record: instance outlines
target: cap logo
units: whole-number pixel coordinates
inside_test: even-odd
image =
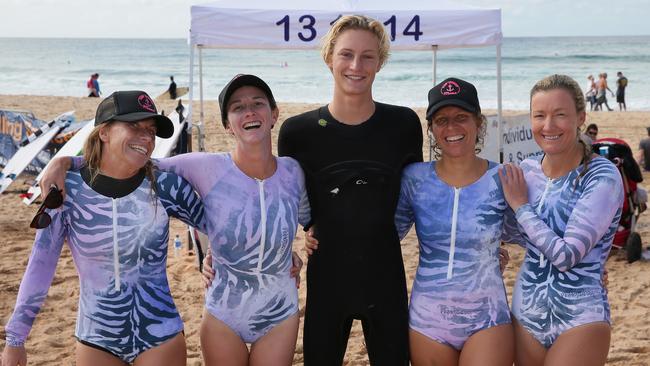
[[[145,94],[141,94],[138,98],[138,104],[144,109],[150,112],[155,113],[156,113],[155,107],[153,102],[149,96]]]
[[[459,94],[461,90],[460,86],[454,81],[447,81],[441,86],[440,91],[442,95],[446,96]]]

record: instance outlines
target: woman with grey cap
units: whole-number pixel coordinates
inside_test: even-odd
[[[499,253],[505,215],[508,209],[498,177],[498,164],[477,156],[486,131],[486,118],[482,115],[476,89],[471,83],[455,78],[449,78],[429,90],[429,105],[426,114],[428,129],[435,139],[436,161],[411,164],[404,169],[395,220],[398,233],[402,239],[414,223],[420,247],[420,257],[409,306],[410,346],[412,365],[512,365],[514,354],[514,339],[506,293],[500,270]]]
[[[151,98],[143,91],[117,91],[99,104],[95,119],[95,126],[84,147],[85,166],[67,173],[64,184],[67,194],[64,198],[56,186],[52,186],[30,227],[37,228],[35,243],[19,290],[15,309],[6,326],[6,345],[2,355],[2,366],[25,365],[27,356],[24,345],[36,316],[46,297],[64,242],[68,242],[79,276],[80,298],[75,336],[77,340],[75,361],[77,365],[123,365],[133,363],[140,365],[186,365],[186,350],[182,320],[175,306],[167,280],[166,269],[169,217],[173,216],[206,232],[206,225],[203,204],[187,182],[176,174],[157,170],[150,161],[156,137],[169,138],[175,127],[167,117],[159,115]]]

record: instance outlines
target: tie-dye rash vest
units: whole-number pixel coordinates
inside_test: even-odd
[[[600,156],[589,161],[587,173],[576,182],[583,166],[579,166],[560,178],[550,179],[545,176],[541,168],[540,160],[525,159],[521,164],[528,187],[529,202],[516,210],[516,224],[508,222],[509,231],[518,226],[527,249],[524,261],[520,269],[513,293],[512,308],[513,314],[520,324],[547,348],[565,331],[578,326],[594,322],[610,322],[610,311],[606,292],[601,283],[604,268],[620,218],[623,200],[623,191],[620,173],[612,163]]]
[[[504,285],[500,271],[498,250],[502,234],[505,213],[508,207],[503,194],[498,174],[498,164],[489,161],[487,170],[475,183],[459,188],[451,187],[437,176],[435,162],[410,164],[403,172],[400,197],[395,219],[400,238],[404,237],[414,222],[420,248],[419,262],[412,290],[409,311],[410,328],[436,341],[459,350],[471,335],[481,330],[510,322],[509,309]]]
[[[304,226],[309,221],[309,207],[305,190],[303,172],[295,159],[284,157],[276,158],[278,168],[272,176],[264,180],[254,179],[244,174],[234,163],[229,153],[191,153],[157,161],[160,168],[174,171],[188,180],[201,196],[206,207],[210,245],[213,259],[212,264],[216,277],[206,293],[206,308],[213,316],[226,324],[247,343],[254,342],[278,324],[298,312],[298,297],[294,279],[290,277],[292,244],[299,223]]]
[[[175,306],[169,287],[166,272],[168,245],[169,217],[175,217],[202,230],[206,230],[203,205],[189,183],[173,173],[156,172],[156,194],[152,196],[150,181],[146,177],[131,193],[119,198],[106,197],[94,191],[84,181],[79,171],[72,171],[67,174],[65,183],[66,197],[61,209],[48,210],[53,222],[46,228],[38,230],[26,271],[19,290],[15,311],[6,326],[7,345],[20,345],[24,343],[51,284],[64,241],[68,243],[79,275],[80,297],[75,335],[79,340],[110,352],[126,362],[132,362],[139,354],[168,340],[183,330],[183,323]]]

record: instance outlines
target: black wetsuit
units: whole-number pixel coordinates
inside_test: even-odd
[[[422,130],[418,116],[409,108],[376,103],[376,110],[370,119],[359,125],[346,125],[336,121],[325,107],[290,118],[282,126],[279,136],[278,149],[279,155],[293,157],[300,163],[305,173],[315,236],[319,241],[319,248],[309,259],[307,270],[307,300],[304,327],[304,349],[305,365],[342,365],[353,318],[361,320],[371,365],[408,365],[408,312],[406,283],[399,239],[394,224],[394,215],[399,194],[401,171],[406,164],[422,161]]]

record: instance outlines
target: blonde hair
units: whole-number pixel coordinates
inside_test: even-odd
[[[344,32],[348,30],[363,30],[368,31],[375,35],[378,39],[379,57],[379,63],[381,68],[389,58],[390,42],[389,36],[385,30],[382,23],[372,18],[361,15],[346,15],[337,20],[322,39],[321,53],[322,57],[326,64],[330,63],[333,51],[338,37]]]
[[[540,92],[545,92],[559,89],[567,91],[574,103],[577,114],[586,113],[586,108],[585,97],[579,84],[572,78],[566,75],[553,74],[538,81],[533,87],[530,92],[530,109],[532,113],[532,99],[534,95]],[[577,143],[581,144],[584,165],[577,178],[575,184],[577,186],[579,179],[587,173],[589,167],[589,163],[592,157],[592,148],[585,143],[580,138],[580,130],[578,126],[576,133],[577,135]]]
[[[100,168],[103,151],[103,143],[100,138],[101,129],[110,127],[115,121],[111,121],[95,127],[88,137],[83,148],[83,156],[90,173],[90,184],[92,184],[101,172]],[[155,197],[156,192],[155,177],[154,171],[155,167],[150,159],[149,159],[143,168],[145,171],[145,176],[149,179],[151,186],[151,192],[152,198]]]

